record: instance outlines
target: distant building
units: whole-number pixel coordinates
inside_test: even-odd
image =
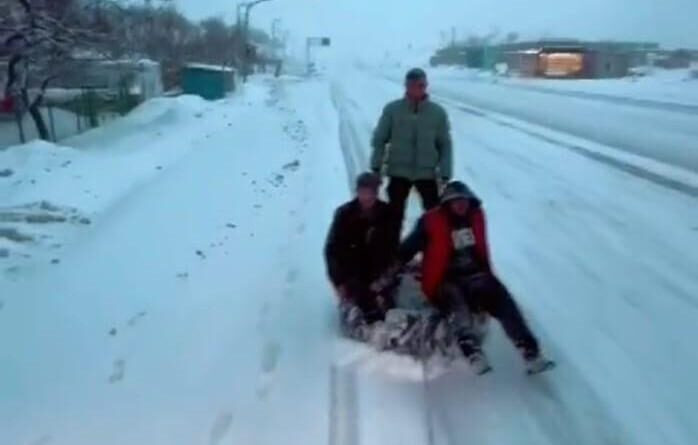
[[[628,75],[630,68],[639,65],[646,65],[650,54],[657,51],[659,47],[657,43],[644,42],[583,41],[576,39],[558,38],[508,43],[496,45],[454,45],[437,51],[431,60],[431,65],[459,65],[471,68],[486,69],[493,69],[495,65],[506,64],[508,73],[528,77],[595,78],[622,77]]]
[[[667,51],[659,51],[654,56],[653,65],[659,67],[667,69],[681,69],[690,68],[694,55],[692,51],[681,49],[683,50]]]

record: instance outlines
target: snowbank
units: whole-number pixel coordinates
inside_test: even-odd
[[[212,103],[195,96],[182,96],[174,98],[156,98],[143,103],[128,115],[109,124],[65,140],[62,145],[38,141],[0,151],[0,250],[0,268],[6,269],[33,262],[54,260],[60,251],[74,234],[88,226],[103,213],[141,185],[153,179],[200,144],[204,143],[208,133],[230,123],[234,115],[243,109],[243,105],[226,101]],[[227,110],[214,120],[209,117],[213,110]],[[259,94],[252,94],[249,101],[259,102],[263,100]]]
[[[60,264],[16,272],[11,280],[0,280],[0,406],[0,444],[102,445],[145,444],[155,445],[228,444],[327,444],[328,367],[332,337],[329,320],[331,302],[320,253],[335,206],[348,197],[347,181],[337,141],[337,121],[324,82],[278,84],[267,88],[262,102],[218,103],[192,126],[177,124],[170,130],[187,150],[185,156],[101,214],[91,231],[60,255]],[[140,150],[156,151],[160,138]],[[103,166],[113,167],[113,149]],[[142,160],[126,156],[133,168]]]

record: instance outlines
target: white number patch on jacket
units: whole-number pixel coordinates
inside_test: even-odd
[[[471,247],[475,245],[475,238],[473,232],[471,228],[462,228],[464,229],[454,230],[451,234],[454,247],[457,250],[466,248]]]

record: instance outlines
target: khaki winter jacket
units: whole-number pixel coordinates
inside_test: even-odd
[[[371,168],[376,171],[381,170],[385,162],[387,175],[393,177],[402,177],[412,180],[441,178],[452,178],[452,144],[449,121],[446,111],[428,98],[416,105],[405,98],[390,102],[384,109],[372,139],[373,154],[371,160]]]

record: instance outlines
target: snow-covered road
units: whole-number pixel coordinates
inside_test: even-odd
[[[691,106],[682,107],[678,105],[669,110],[659,104],[652,106],[650,100],[644,104],[604,100],[579,93],[570,93],[535,90],[528,85],[495,83],[477,78],[442,76],[437,75],[432,81],[432,92],[437,95],[464,102],[482,109],[508,115],[533,124],[539,125],[676,166],[698,172],[698,108]],[[399,80],[399,74],[388,76],[394,80]]]
[[[484,115],[474,104],[452,99],[446,104],[453,124],[457,176],[471,184],[486,203],[495,266],[515,294],[559,369],[543,376],[525,377],[521,362],[497,327],[486,344],[496,372],[478,379],[459,365],[424,385],[420,366],[409,359],[377,354],[364,347],[336,339],[332,304],[320,252],[333,209],[348,197],[348,177],[366,168],[370,133],[384,103],[402,94],[398,83],[346,68],[328,80],[270,79],[251,82],[242,96],[203,105],[191,97],[144,108],[129,119],[71,141],[72,149],[58,149],[48,172],[34,159],[38,150],[10,152],[1,162],[18,161],[0,187],[0,197],[15,210],[43,198],[86,214],[93,222],[63,235],[58,263],[52,264],[40,252],[40,240],[10,251],[0,276],[0,444],[23,445],[194,445],[254,444],[344,445],[569,444],[690,445],[698,434],[698,417],[692,403],[698,396],[698,363],[692,342],[698,333],[698,253],[698,205],[689,191],[581,153],[586,150],[619,160],[617,150],[505,116]],[[689,186],[698,184],[694,176],[643,163],[647,170]],[[56,236],[61,230],[49,224],[35,237]],[[412,203],[410,219],[419,211]]]
[[[559,370],[538,380],[527,379],[520,374],[520,362],[500,334],[493,337],[490,349],[497,372],[481,380],[458,372],[432,383],[431,400],[434,406],[437,443],[546,444],[568,443],[689,444],[698,433],[692,401],[698,396],[698,389],[691,376],[698,371],[698,364],[690,342],[698,333],[695,322],[698,313],[698,256],[690,246],[698,245],[698,208],[695,197],[579,153],[551,141],[567,141],[571,136],[543,128],[532,131],[528,123],[505,117],[508,127],[448,102],[456,148],[456,175],[469,183],[483,196],[488,215],[496,267],[519,299],[552,355],[562,361]],[[399,85],[376,76],[355,72],[335,78],[334,100],[345,104],[342,117],[352,137],[345,141],[345,151],[357,140],[355,160],[366,159],[371,127],[385,102],[402,94]],[[576,140],[575,144],[595,150],[604,150],[592,142]]]

